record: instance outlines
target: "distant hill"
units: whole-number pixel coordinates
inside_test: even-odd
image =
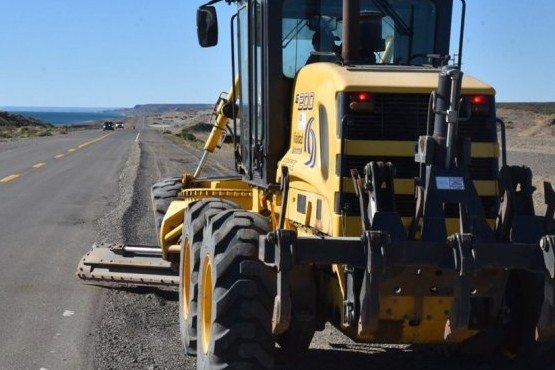
[[[551,115],[551,114],[555,114],[555,102],[512,102],[510,103],[497,103],[498,108],[510,109],[523,111],[527,111],[535,113]]]
[[[37,119],[31,117],[27,117],[2,111],[0,111],[0,127],[9,127],[13,128],[26,127],[39,127],[46,128],[53,127],[51,124],[45,123]]]
[[[213,108],[213,104],[143,104],[141,105],[137,105],[132,108],[126,108],[114,110],[114,112],[122,113],[126,115],[135,115],[142,114],[140,115],[156,114],[168,112],[173,112],[193,110],[204,109],[209,109]]]

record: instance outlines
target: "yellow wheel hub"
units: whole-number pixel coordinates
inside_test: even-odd
[[[189,240],[185,238],[184,244],[183,267],[182,265],[181,277],[182,281],[181,288],[181,292],[183,299],[183,303],[182,312],[184,318],[188,318],[189,314],[190,306],[190,295],[191,275],[190,277],[191,269],[191,260],[190,256],[191,254]]]
[[[211,324],[212,320],[211,316],[212,312],[212,269],[210,257],[207,254],[204,258],[202,269],[203,272],[202,281],[201,303],[200,322],[200,328],[202,335],[202,347],[204,354],[208,353],[211,336]]]

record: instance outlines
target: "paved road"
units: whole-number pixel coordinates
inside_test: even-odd
[[[114,131],[92,130],[30,141],[9,149],[0,150],[0,334],[0,369],[80,369],[88,367],[89,360],[87,336],[102,303],[101,289],[82,289],[74,277],[76,263],[97,237],[96,221],[117,202],[119,177],[137,132],[125,129]]]

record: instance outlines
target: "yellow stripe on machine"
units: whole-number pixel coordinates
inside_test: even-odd
[[[499,196],[498,188],[498,184],[496,180],[473,180],[474,185],[480,196]],[[395,194],[404,195],[413,195],[415,192],[415,188],[414,179],[399,179],[394,179],[394,184]],[[350,193],[354,194],[355,192],[354,186],[352,180],[348,178],[343,178],[343,188],[346,193]]]
[[[356,156],[369,156],[413,157],[415,153],[415,145],[418,144],[414,141],[363,140],[345,140],[344,154]],[[498,142],[488,143],[471,143],[471,156],[475,158],[495,158],[499,157],[500,151]]]
[[[500,154],[499,144],[497,142],[493,143],[471,143],[471,157],[476,158],[498,158]]]
[[[344,155],[363,156],[383,156],[406,157],[414,156],[414,149],[417,142],[409,141],[365,140],[345,140]]]
[[[346,216],[346,223],[343,219],[341,215],[333,214],[332,219],[333,227],[337,230],[341,231],[338,236],[357,236],[361,235],[362,231],[360,219],[360,216]],[[457,218],[446,218],[445,223],[448,233],[452,234],[460,231],[460,220]],[[411,225],[412,217],[401,217],[402,224],[407,228]],[[492,230],[495,230],[496,220],[494,219],[486,219],[487,223]]]

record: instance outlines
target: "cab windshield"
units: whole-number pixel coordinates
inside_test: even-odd
[[[360,25],[360,36],[362,52],[360,64],[422,65],[429,62],[427,55],[434,53],[435,31],[437,14],[434,0],[361,0]],[[343,37],[342,0],[323,0],[316,2],[306,2],[295,0],[285,0],[283,4],[282,35],[283,62],[284,74],[288,77],[293,77],[300,68],[309,63],[320,61],[331,62],[340,62]]]

